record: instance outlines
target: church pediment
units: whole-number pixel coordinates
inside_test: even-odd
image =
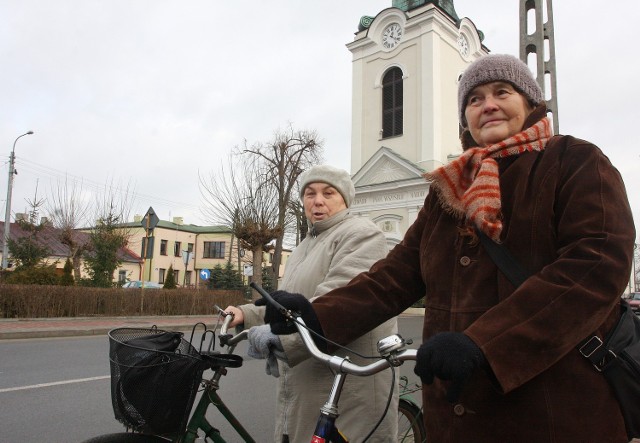
[[[420,168],[412,162],[395,153],[391,148],[381,147],[354,175],[352,179],[356,188],[365,186],[402,181],[420,178],[425,171]]]

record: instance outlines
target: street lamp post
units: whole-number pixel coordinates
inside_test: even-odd
[[[3,240],[2,259],[2,270],[6,270],[8,266],[8,241],[10,233],[10,224],[11,204],[13,181],[15,173],[15,147],[18,139],[26,135],[32,135],[34,131],[29,131],[15,138],[10,156],[7,193],[5,215]]]

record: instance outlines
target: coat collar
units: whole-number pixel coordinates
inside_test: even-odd
[[[317,237],[321,233],[329,229],[338,224],[348,217],[350,213],[348,207],[338,212],[332,216],[324,220],[319,221],[311,225],[308,232],[313,237]]]

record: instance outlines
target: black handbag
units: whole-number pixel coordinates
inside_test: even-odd
[[[625,423],[626,432],[629,439],[640,437],[640,319],[631,309],[629,305],[625,300],[621,300],[621,317],[616,325],[607,335],[604,340],[596,335],[591,336],[582,341],[577,347],[579,353],[589,360],[597,371],[602,373],[610,385],[619,404]],[[476,230],[485,250],[508,280],[516,287],[523,283],[530,275],[512,256],[505,247],[494,242],[480,231]]]

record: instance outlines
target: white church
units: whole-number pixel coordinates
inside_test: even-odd
[[[356,197],[351,209],[354,214],[370,218],[385,233],[390,248],[400,242],[405,232],[416,218],[428,192],[428,185],[421,175],[444,164],[461,153],[457,112],[457,90],[458,78],[467,65],[477,58],[488,53],[488,49],[482,45],[482,35],[468,18],[459,19],[454,9],[452,0],[393,0],[393,6],[380,12],[376,17],[363,17],[353,42],[346,45],[352,54],[352,117],[351,172],[356,189]]]

